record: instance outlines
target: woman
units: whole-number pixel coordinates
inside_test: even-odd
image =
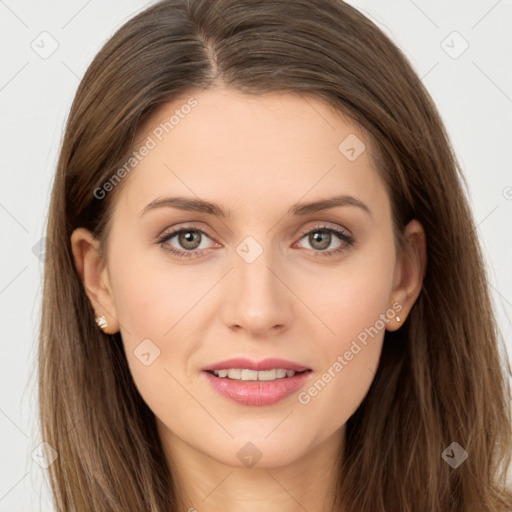
[[[510,391],[499,354],[498,337],[473,219],[461,185],[461,173],[435,105],[403,55],[373,23],[342,1],[171,0],[158,3],[125,24],[97,55],[80,84],[68,120],[50,207],[39,364],[42,436],[59,454],[49,469],[57,510],[209,511],[230,510],[431,511],[512,510],[512,494],[505,481],[511,452]]]

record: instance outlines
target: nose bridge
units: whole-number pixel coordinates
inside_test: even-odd
[[[271,237],[264,233],[256,236],[249,235],[235,247],[235,257],[234,271],[230,282],[229,299],[232,308],[230,321],[248,329],[264,329],[287,323],[287,316],[286,287],[278,277],[280,265],[280,255],[273,250]],[[259,241],[265,236],[265,240]]]

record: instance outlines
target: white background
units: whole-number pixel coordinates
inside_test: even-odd
[[[41,296],[42,264],[32,249],[43,236],[52,180],[66,117],[81,76],[102,45],[129,18],[152,2],[81,0],[56,1],[0,0],[0,67],[1,151],[0,224],[1,228],[0,301],[1,356],[0,367],[2,382],[0,401],[0,512],[53,510],[43,479],[46,472],[32,460],[31,453],[41,441],[38,429],[36,371],[37,338]],[[469,196],[489,269],[489,279],[501,328],[510,358],[512,353],[512,274],[509,267],[512,259],[511,225],[512,215],[512,174],[510,170],[512,138],[512,68],[508,59],[512,53],[512,2],[508,0],[451,0],[389,0],[385,2],[350,0],[352,4],[376,22],[406,54],[437,104],[467,178]],[[45,60],[30,45],[42,45],[44,30],[58,42],[58,49]],[[463,49],[464,39],[470,46],[457,58],[451,58]]]

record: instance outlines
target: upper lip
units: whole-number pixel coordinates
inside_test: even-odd
[[[297,372],[301,372],[309,369],[309,368],[294,362],[282,359],[274,358],[269,358],[259,361],[255,361],[245,358],[233,358],[216,363],[203,368],[203,371],[207,371],[227,369],[246,369],[258,371],[262,371],[276,369],[280,369],[293,370]]]

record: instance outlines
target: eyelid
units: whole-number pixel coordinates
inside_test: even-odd
[[[352,236],[351,231],[344,227],[340,225],[334,224],[329,223],[331,222],[317,221],[313,221],[314,225],[308,225],[308,227],[301,228],[298,232],[299,235],[305,235],[315,230],[327,229],[331,229],[336,231],[340,231],[350,237]]]
[[[337,231],[341,231],[349,237],[352,237],[351,231],[344,227],[336,224],[331,224],[330,222],[320,221],[312,221],[314,225],[309,224],[305,227],[303,227],[293,236],[303,236],[310,233],[312,230],[329,229],[333,229]],[[216,239],[208,231],[195,225],[195,221],[190,221],[188,222],[180,223],[174,226],[164,229],[160,234],[155,237],[155,240],[160,240],[168,235],[174,235],[183,229],[193,229],[203,234],[205,234],[212,239]]]
[[[215,238],[208,231],[208,230],[201,227],[196,226],[195,223],[197,221],[186,222],[180,223],[171,227],[168,227],[161,231],[154,239],[159,240],[168,235],[174,235],[182,230],[186,230],[188,229],[196,231],[206,235],[211,238]]]

